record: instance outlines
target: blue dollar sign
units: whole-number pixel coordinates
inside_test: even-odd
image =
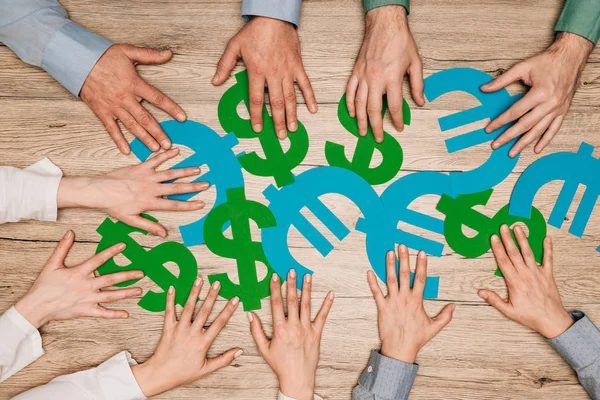
[[[578,237],[582,236],[588,223],[600,193],[600,159],[593,157],[594,146],[583,142],[577,152],[559,152],[547,155],[535,161],[524,171],[514,187],[510,202],[509,214],[516,217],[529,218],[534,198],[541,187],[551,181],[562,180],[564,184],[549,219],[548,224],[557,228],[561,227],[578,188],[580,184],[586,185],[586,189],[568,232]]]
[[[443,117],[438,120],[441,131],[447,131],[468,124],[489,118],[494,119],[510,107],[513,103],[523,96],[521,95],[511,96],[505,88],[493,93],[484,93],[479,88],[493,79],[490,75],[476,69],[464,68],[455,68],[437,72],[424,80],[424,94],[431,103],[440,96],[455,91],[461,91],[473,95],[482,105]],[[495,186],[504,180],[513,169],[518,161],[519,156],[511,159],[508,155],[509,150],[519,138],[515,138],[500,148],[492,152],[487,161],[482,165],[472,170],[464,172],[450,172],[451,195],[469,194],[483,191]],[[509,123],[487,135],[483,128],[453,137],[445,141],[448,153],[454,153],[495,139],[507,130],[513,123]]]
[[[382,281],[386,277],[385,267],[385,258],[381,256],[398,244],[403,244],[412,249],[424,251],[432,255],[440,257],[444,248],[444,244],[405,231],[397,227],[400,221],[443,235],[444,231],[444,222],[437,218],[409,209],[410,204],[419,197],[429,194],[442,195],[450,192],[450,179],[448,175],[438,172],[424,171],[410,174],[396,180],[384,191],[380,198],[385,212],[371,219],[366,217],[359,219],[356,226],[357,230],[366,234],[367,253],[372,267]],[[427,276],[424,298],[437,298],[439,290],[439,277]],[[411,281],[415,275],[411,274]]]
[[[173,143],[190,148],[195,153],[171,168],[198,167],[204,165],[208,165],[209,171],[196,178],[192,182],[206,181],[216,186],[216,198],[213,208],[227,201],[226,193],[227,189],[245,186],[241,166],[237,157],[243,156],[244,152],[237,155],[233,152],[233,147],[239,143],[237,139],[232,133],[222,137],[205,125],[191,120],[181,123],[174,120],[169,120],[160,124]],[[205,216],[192,223],[179,227],[185,246],[190,246],[204,244],[204,228]],[[144,161],[153,153],[138,139],[134,139],[131,144],[132,151],[140,161]],[[185,201],[197,194],[197,193],[178,194],[167,197],[171,199]],[[226,224],[222,229],[228,229]]]
[[[365,217],[370,219],[380,215],[383,211],[378,195],[366,181],[353,172],[342,168],[325,166],[310,169],[295,177],[295,182],[278,190],[271,184],[263,193],[270,203],[269,208],[276,218],[278,226],[262,229],[263,249],[271,267],[276,271],[279,276],[285,279],[289,270],[294,268],[298,275],[298,289],[302,284],[304,274],[313,274],[313,271],[300,264],[291,254],[287,243],[289,230],[293,226],[317,249],[322,256],[327,256],[333,249],[333,245],[300,213],[303,208],[310,210],[335,236],[338,240],[342,240],[351,232],[334,213],[325,206],[319,197],[326,194],[340,194],[352,200],[359,208]],[[382,261],[385,257],[385,251],[380,254]]]

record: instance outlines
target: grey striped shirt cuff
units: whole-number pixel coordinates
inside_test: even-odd
[[[562,334],[548,341],[554,348],[576,371],[593,363],[600,356],[600,332],[598,329],[583,312],[575,310],[570,312],[571,316],[576,322]]]
[[[367,367],[363,372],[359,380],[359,387],[377,398],[386,399],[407,399],[413,385],[419,367],[418,364],[410,364],[381,355],[379,352],[373,350]],[[361,398],[361,396],[356,396],[353,398]]]
[[[300,0],[243,0],[242,5],[242,17],[248,21],[253,16],[260,16],[272,18],[288,22],[294,24],[297,29],[299,22],[301,5],[302,1]]]

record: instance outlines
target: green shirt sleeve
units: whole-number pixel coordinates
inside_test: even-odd
[[[555,27],[555,32],[568,32],[576,34],[590,40],[595,46],[600,36],[600,0],[566,0],[566,2],[559,19]],[[369,0],[365,0],[365,8],[368,1]]]
[[[410,0],[364,0],[364,9],[366,13],[372,9],[383,6],[392,5],[400,5],[405,7],[408,15],[410,11],[409,6]],[[599,1],[600,3],[600,0],[596,0]]]

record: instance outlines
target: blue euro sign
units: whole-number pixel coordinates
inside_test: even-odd
[[[295,177],[295,182],[278,190],[272,185],[265,189],[263,193],[270,203],[269,208],[276,218],[278,226],[262,229],[262,242],[264,251],[269,263],[279,276],[286,280],[289,269],[294,269],[298,276],[298,288],[301,289],[304,275],[314,272],[301,264],[291,255],[288,245],[288,238],[289,230],[293,225],[325,258],[333,249],[333,245],[301,214],[301,210],[305,208],[312,212],[334,235],[338,240],[342,240],[351,232],[330,209],[325,206],[319,197],[328,194],[340,194],[352,200],[359,208],[366,218],[372,218],[384,212],[378,195],[366,181],[354,172],[338,167],[324,166],[310,169]],[[379,255],[383,261],[385,257],[385,251]]]
[[[216,198],[213,208],[227,200],[226,193],[227,189],[245,186],[241,166],[237,157],[241,157],[244,153],[237,155],[233,152],[233,147],[238,144],[237,138],[232,134],[228,134],[222,137],[206,125],[190,120],[181,123],[172,119],[160,124],[164,131],[169,137],[173,144],[185,146],[192,150],[193,154],[170,169],[181,168],[207,166],[209,170],[191,182],[207,181],[212,185],[216,186]],[[203,227],[206,215],[192,223],[179,227],[184,243],[188,247],[204,243]],[[131,150],[141,162],[145,161],[152,153],[138,138],[131,142]],[[193,193],[170,195],[169,199],[184,201],[188,200],[199,192]],[[224,225],[223,230],[227,229],[229,225]]]
[[[424,80],[424,94],[430,102],[445,94],[456,91],[465,92],[474,96],[482,105],[439,118],[438,121],[441,131],[446,131],[465,125],[489,118],[493,120],[506,110],[523,95],[511,96],[505,88],[493,93],[485,93],[480,90],[480,86],[490,82],[493,78],[484,72],[475,69],[465,68],[455,68],[437,72]],[[451,192],[450,194],[454,196],[479,192],[495,186],[504,180],[514,168],[520,157],[510,158],[508,152],[518,138],[516,138],[492,152],[487,161],[482,165],[472,170],[464,172],[450,172]],[[488,134],[483,128],[453,137],[445,141],[448,153],[453,153],[459,151],[494,140],[508,129],[514,123],[510,123]]]
[[[600,159],[593,157],[594,147],[583,142],[577,152],[559,152],[547,155],[537,160],[526,169],[517,182],[512,192],[508,214],[519,217],[529,217],[534,199],[540,188],[551,181],[562,180],[564,183],[549,219],[548,223],[557,228],[561,227],[578,188],[580,184],[586,185],[586,189],[568,232],[578,237],[582,236],[588,223],[600,193]]]
[[[403,244],[414,250],[422,250],[431,255],[441,256],[445,244],[410,233],[398,228],[398,222],[403,222],[443,235],[444,231],[444,224],[443,220],[409,209],[410,204],[415,200],[424,195],[431,194],[437,195],[448,194],[451,188],[449,175],[438,172],[424,171],[410,174],[402,177],[393,182],[383,193],[380,198],[385,212],[371,219],[367,217],[359,218],[355,229],[366,234],[367,253],[372,267],[380,279],[385,282],[386,273],[384,256],[388,250],[394,249],[396,244]],[[424,295],[425,298],[437,298],[439,290],[439,277],[427,277]],[[411,274],[411,284],[415,274]]]

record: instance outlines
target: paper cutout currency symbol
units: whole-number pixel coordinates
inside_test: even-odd
[[[190,250],[180,243],[174,242],[164,242],[147,251],[129,235],[135,231],[147,235],[146,231],[132,227],[120,221],[114,222],[107,217],[96,230],[102,237],[95,252],[98,253],[117,243],[125,243],[126,247],[122,254],[131,262],[125,266],[118,266],[112,258],[96,270],[102,275],[123,271],[140,270],[160,288],[163,292],[147,291],[137,304],[147,311],[156,312],[164,311],[166,304],[166,294],[170,286],[175,287],[175,303],[183,306],[186,301],[198,273],[197,262]],[[168,262],[174,262],[179,268],[179,273],[176,277],[164,265]],[[126,287],[135,284],[139,279],[124,282],[115,286]],[[141,216],[156,222],[156,218],[146,215]]]
[[[559,152],[547,155],[535,161],[524,171],[514,187],[510,202],[509,214],[519,217],[528,218],[531,212],[534,198],[541,187],[552,181],[561,180],[565,182],[561,190],[547,224],[560,229],[576,193],[578,187],[581,183],[587,187],[568,232],[578,237],[582,237],[600,194],[600,159],[593,157],[594,146],[583,142],[577,152]]]
[[[508,215],[508,204],[500,209],[493,217],[489,217],[472,208],[477,205],[486,206],[493,192],[493,188],[482,192],[459,196],[455,198],[445,195],[441,197],[436,209],[446,215],[444,226],[444,232],[448,245],[457,253],[468,258],[476,258],[488,252],[491,246],[490,241],[492,234],[499,235],[501,225],[506,224],[510,227],[516,223],[521,223],[527,226],[529,232],[528,241],[538,263],[542,263],[543,251],[543,243],[547,232],[545,218],[538,209],[532,207],[530,218],[521,218]],[[474,237],[467,237],[462,230],[462,226],[468,227],[478,232]],[[503,276],[498,268],[495,275]],[[514,235],[511,229],[515,244],[519,247]]]
[[[384,131],[384,141],[378,144],[374,139],[370,125],[366,136],[359,136],[357,119],[350,116],[346,105],[346,95],[344,94],[338,103],[338,120],[347,131],[358,138],[352,161],[347,159],[345,153],[345,146],[327,140],[325,146],[325,155],[329,165],[344,168],[353,171],[372,185],[385,183],[394,178],[400,169],[403,161],[403,152],[401,146],[393,136]],[[406,125],[410,125],[411,117],[410,109],[407,103],[403,98],[403,120]],[[382,161],[378,166],[371,169],[370,165],[375,149],[381,153]],[[387,103],[384,98],[382,110],[382,115],[386,113]]]
[[[241,118],[237,112],[237,106],[243,101],[248,111],[250,107],[248,88],[248,72],[244,70],[235,75],[237,83],[226,91],[221,98],[218,107],[218,115],[221,126],[227,132],[233,132],[238,139],[249,139],[258,138],[264,154],[265,158],[260,157],[256,152],[249,153],[239,158],[240,163],[245,170],[254,175],[266,177],[272,176],[279,188],[294,182],[294,176],[291,171],[302,162],[308,152],[309,142],[308,135],[302,123],[298,120],[298,128],[296,132],[288,132],[290,146],[287,152],[283,150],[280,140],[277,138],[272,117],[268,113],[266,105],[263,106],[263,128],[261,132],[257,133],[253,131],[250,120]]]
[[[275,216],[278,225],[261,231],[264,250],[270,264],[280,277],[285,279],[290,269],[295,269],[298,277],[298,288],[301,289],[304,275],[313,273],[313,271],[300,263],[292,256],[288,244],[289,229],[293,226],[325,257],[333,250],[333,245],[302,215],[301,210],[305,208],[314,214],[339,241],[343,240],[350,232],[347,226],[320,200],[320,196],[328,194],[338,194],[346,197],[354,202],[365,216],[370,217],[381,214],[383,210],[377,194],[367,182],[356,174],[343,168],[325,166],[310,169],[296,176],[295,183],[278,190],[272,185],[265,189],[263,193],[270,203],[269,208]],[[384,260],[386,251],[391,249],[387,249],[379,255]]]
[[[185,146],[191,149],[195,153],[171,168],[198,167],[204,165],[208,166],[209,171],[196,178],[192,182],[206,181],[216,188],[216,199],[213,207],[223,203],[226,199],[226,189],[245,186],[241,166],[237,157],[243,157],[244,153],[236,156],[232,149],[238,144],[237,138],[231,134],[222,137],[205,125],[191,120],[180,123],[174,120],[161,122],[160,125],[171,140],[173,144]],[[204,243],[203,228],[207,212],[202,210],[203,216],[195,222],[179,227],[184,243],[187,247]],[[134,139],[131,144],[132,151],[140,161],[144,161],[153,153],[138,139]],[[198,193],[194,193],[170,195],[169,199],[186,201]]]
[[[274,272],[266,258],[261,242],[252,241],[250,226],[251,219],[262,229],[275,226],[277,222],[267,206],[252,200],[247,200],[243,188],[227,189],[227,201],[212,210],[208,216],[204,225],[206,245],[211,252],[218,256],[236,260],[239,280],[239,284],[233,283],[226,273],[209,275],[209,280],[211,284],[218,280],[221,284],[220,296],[229,299],[237,296],[243,305],[245,311],[261,309],[261,299],[270,296],[270,278]],[[257,262],[263,263],[267,268],[268,272],[262,280],[258,280],[257,267]],[[232,240],[223,235],[223,228],[229,221],[231,225]]]
[[[443,234],[443,221],[439,219],[408,208],[417,199],[427,194],[442,195],[451,191],[449,176],[440,172],[422,171],[403,176],[392,183],[382,194],[380,198],[385,212],[371,217],[359,218],[355,229],[366,234],[366,242],[367,252],[372,268],[383,281],[385,276],[385,253],[399,244],[403,244],[414,250],[422,250],[431,255],[441,257],[445,244],[406,231],[397,227],[400,221],[441,235]],[[439,277],[427,276],[424,298],[437,298],[439,291]]]
[[[458,91],[466,92],[474,96],[482,105],[443,117],[438,120],[441,131],[445,131],[485,119],[494,119],[506,110],[523,95],[511,96],[505,88],[493,93],[484,93],[479,88],[494,78],[484,72],[468,68],[454,68],[437,72],[424,80],[424,94],[430,102],[447,93]],[[518,161],[519,156],[511,159],[508,155],[509,150],[519,138],[515,138],[498,149],[493,151],[487,161],[480,166],[472,170],[464,172],[450,172],[451,195],[455,196],[462,194],[476,193],[495,186],[504,180],[513,169]],[[507,130],[514,123],[509,123],[489,134],[485,132],[484,128],[456,136],[445,141],[448,153],[454,153],[495,139]]]

